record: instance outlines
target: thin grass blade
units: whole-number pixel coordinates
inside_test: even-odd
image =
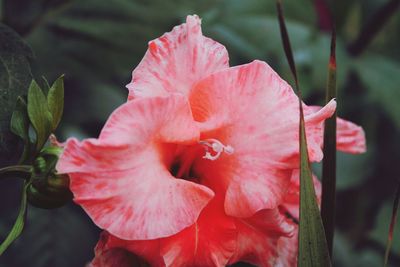
[[[384,259],[384,265],[382,266],[386,267],[388,263],[389,256],[392,244],[394,231],[394,228],[396,224],[397,218],[397,214],[399,206],[400,194],[400,182],[399,182],[395,196],[394,202],[393,204],[392,215],[390,224],[389,231],[386,248]]]

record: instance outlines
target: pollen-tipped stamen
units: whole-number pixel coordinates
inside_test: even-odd
[[[204,156],[203,157],[204,159],[208,159],[213,161],[219,158],[220,155],[224,152],[229,155],[234,153],[234,150],[232,146],[228,145],[226,145],[226,146],[216,139],[210,138],[211,139],[207,139],[199,141],[201,145],[205,146],[206,150],[206,152]],[[213,155],[210,151],[211,150],[217,154]]]

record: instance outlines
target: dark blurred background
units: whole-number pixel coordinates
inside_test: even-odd
[[[254,59],[266,60],[287,81],[292,82],[282,47],[276,15],[275,0],[205,0],[199,1],[169,0],[110,0],[106,1],[90,0],[0,0],[1,21],[19,34],[32,49],[31,68],[35,77],[45,76],[51,82],[64,72],[66,92],[64,116],[57,134],[60,140],[73,136],[80,138],[96,137],[110,113],[127,99],[126,85],[130,80],[132,71],[145,53],[148,41],[157,37],[184,21],[187,14],[198,14],[203,20],[203,32],[226,46],[229,52],[231,65],[246,63]],[[331,21],[336,20],[338,39],[337,51],[338,71],[338,115],[362,125],[367,133],[368,153],[361,155],[346,155],[338,152],[337,229],[335,243],[335,266],[365,267],[382,265],[394,194],[400,177],[400,30],[399,0],[358,0],[332,1],[327,7],[322,0],[298,0],[283,2],[290,36],[299,73],[301,87],[308,104],[323,104],[328,61]],[[71,204],[58,210],[45,211],[29,206],[27,227],[21,236],[0,259],[0,267],[81,267],[92,258],[99,231],[78,206]],[[4,239],[16,216],[19,200],[19,187],[11,181],[4,181],[0,188],[0,239]],[[400,228],[395,233],[390,266],[400,266]],[[315,166],[317,174],[320,168]]]

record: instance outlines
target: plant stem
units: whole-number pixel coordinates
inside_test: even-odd
[[[2,178],[6,178],[11,176],[15,176],[19,178],[26,179],[28,179],[30,176],[32,168],[32,166],[28,165],[12,165],[14,166],[9,166],[2,168],[0,168],[0,179]]]
[[[332,259],[333,240],[335,225],[336,190],[336,111],[332,116],[325,121],[324,132],[323,152],[324,156],[322,174],[322,191],[321,214],[322,218],[329,251],[331,257]],[[328,103],[331,99],[336,98],[336,57],[335,55],[336,39],[335,27],[333,27],[331,43],[331,51],[328,69],[328,77],[326,91],[326,103]]]
[[[395,14],[400,5],[400,0],[390,0],[375,12],[375,14],[370,18],[362,29],[359,35],[354,42],[353,42],[348,46],[348,50],[351,55],[355,56],[359,56],[366,48],[372,40],[385,24],[389,20],[393,14]]]

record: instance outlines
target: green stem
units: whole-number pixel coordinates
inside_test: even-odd
[[[0,168],[0,179],[2,178],[6,178],[11,176],[15,176],[19,178],[26,179],[28,179],[29,178],[31,174],[32,166],[28,165],[12,165],[14,166],[9,166],[2,168]]]

